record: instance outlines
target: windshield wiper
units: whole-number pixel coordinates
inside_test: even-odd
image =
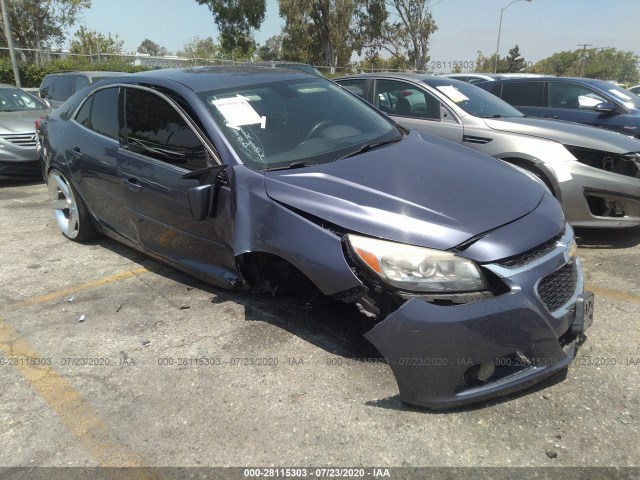
[[[302,160],[300,161],[295,161],[283,166],[278,167],[266,168],[265,171],[283,170],[290,169],[300,168],[318,165],[318,163],[316,162]]]
[[[388,144],[395,143],[405,138],[401,136],[401,137],[379,142],[369,143],[365,144],[361,146],[356,150],[350,152],[336,159],[335,161],[339,161],[344,159],[364,153],[371,150]]]

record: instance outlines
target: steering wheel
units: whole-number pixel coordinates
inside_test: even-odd
[[[326,120],[322,120],[324,121],[321,121],[313,127],[311,129],[307,134],[304,139],[303,142],[309,140],[314,137],[322,130],[330,126],[336,124],[332,121]]]

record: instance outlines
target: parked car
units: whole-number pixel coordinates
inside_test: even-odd
[[[74,71],[72,72],[64,72],[49,74],[44,77],[39,88],[39,93],[40,97],[48,102],[53,108],[57,108],[72,95],[83,88],[100,80],[113,77],[127,75],[125,72],[103,71]]]
[[[76,242],[90,239],[97,230],[191,274],[225,288],[308,283],[320,293],[355,305],[376,324],[365,335],[387,359],[398,383],[402,402],[439,408],[459,406],[525,388],[568,366],[574,356],[576,340],[591,322],[593,296],[583,290],[583,278],[571,226],[566,224],[561,206],[542,184],[510,165],[436,137],[406,131],[377,110],[324,78],[288,70],[241,67],[158,70],[107,80],[76,95],[39,125],[39,144],[55,217],[63,235]]]
[[[501,74],[483,73],[449,73],[440,75],[442,76],[473,84],[481,82],[513,78],[535,78],[548,76],[548,75],[528,73],[505,73]]]
[[[640,97],[610,82],[592,79],[563,77],[549,77],[541,79],[515,79],[499,80],[489,83],[477,83],[478,86],[501,98],[527,115],[571,121],[608,129],[640,138]]]
[[[447,78],[416,74],[364,74],[334,79],[341,85],[362,97],[391,116],[406,127],[439,136],[521,167],[539,177],[563,204],[569,221],[575,226],[588,227],[627,227],[640,225],[640,140],[623,135],[574,123],[524,117],[522,113],[496,97],[475,86]]]
[[[324,76],[319,70],[309,64],[297,62],[277,61],[265,61],[263,62],[253,62],[247,63],[247,65],[254,66],[258,66],[272,68],[280,68],[297,70],[321,76]]]
[[[638,85],[629,88],[629,91],[637,95],[640,95],[640,85]]]
[[[45,116],[50,112],[50,108],[37,98],[22,90],[12,85],[0,84],[0,179],[38,179],[40,175],[40,165],[36,149],[35,121]]]

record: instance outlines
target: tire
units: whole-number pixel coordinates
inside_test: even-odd
[[[73,186],[59,170],[54,169],[48,175],[47,182],[51,204],[54,212],[54,216],[62,234],[69,239],[78,242],[84,242],[92,239],[97,236],[97,231],[84,203]]]

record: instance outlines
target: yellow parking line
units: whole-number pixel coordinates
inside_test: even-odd
[[[0,317],[0,353],[7,359],[13,359],[12,363],[29,385],[51,408],[58,416],[70,433],[77,437],[99,466],[108,467],[143,467],[143,461],[130,450],[117,443],[113,438],[107,425],[102,421],[94,408],[84,400],[81,394],[76,390],[50,366],[33,366],[28,359],[44,359],[7,321]],[[131,469],[127,478],[138,478],[140,472]]]
[[[109,283],[123,280],[151,271],[158,269],[162,265],[152,265],[148,267],[141,267],[128,271],[123,272],[91,281],[86,283],[74,286],[44,295],[38,296],[14,303],[4,308],[0,309],[1,312],[14,311],[20,307],[27,305],[32,305],[39,304],[77,293],[95,288]]]
[[[593,292],[597,296],[601,296],[633,303],[640,303],[640,295],[629,294],[619,291],[593,285],[586,285],[585,289]]]

